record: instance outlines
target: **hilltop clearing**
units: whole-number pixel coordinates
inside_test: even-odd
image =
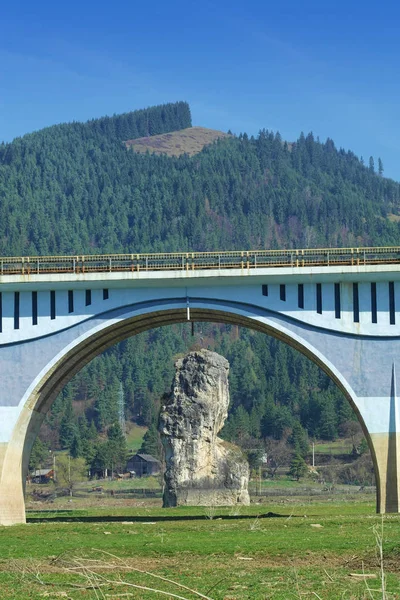
[[[168,156],[178,156],[185,154],[192,156],[202,151],[204,147],[212,143],[216,140],[222,138],[231,137],[224,132],[197,126],[187,128],[182,130],[149,137],[144,137],[124,142],[127,148],[130,148],[139,153],[143,153],[147,152],[159,154],[165,154]]]

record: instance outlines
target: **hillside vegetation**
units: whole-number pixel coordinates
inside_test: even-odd
[[[213,135],[200,127],[202,142],[195,149],[189,106],[181,102],[96,120],[55,126],[0,145],[0,254],[11,255],[228,250],[232,249],[327,246],[396,245],[400,240],[400,184],[383,177],[380,160],[377,174],[372,157],[366,167],[352,152],[336,148],[331,138],[322,143],[311,133],[288,145],[279,134],[263,129],[256,138],[215,134],[218,139],[204,145]],[[207,346],[225,355],[231,363],[231,411],[224,435],[252,446],[266,436],[277,438],[290,433],[293,445],[304,450],[305,433],[328,440],[337,437],[340,427],[353,416],[346,400],[318,368],[293,350],[262,335],[232,327],[198,324],[193,338],[186,324],[144,333],[113,348],[78,374],[58,398],[41,434],[56,447],[72,448],[75,455],[83,454],[89,461],[103,460],[96,437],[111,431],[110,444],[119,437],[111,426],[117,419],[117,399],[122,381],[128,418],[150,427],[153,438],[158,402],[171,383],[174,357],[192,347]],[[169,156],[186,143],[183,155]],[[136,150],[145,148],[145,153],[127,149],[126,140]],[[160,154],[162,142],[167,153]]]

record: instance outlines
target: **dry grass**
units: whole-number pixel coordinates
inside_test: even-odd
[[[400,220],[400,215],[397,215],[390,213],[387,218],[392,222],[399,222]]]
[[[125,146],[139,153],[145,153],[147,152],[159,154],[164,154],[177,157],[185,153],[192,156],[200,152],[206,146],[221,138],[231,137],[227,134],[220,131],[199,127],[190,127],[183,130],[165,134],[125,141]]]

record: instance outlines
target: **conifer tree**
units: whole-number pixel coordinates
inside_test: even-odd
[[[160,440],[157,428],[155,424],[152,424],[147,431],[144,436],[142,444],[139,452],[151,455],[161,460],[161,447]]]
[[[108,430],[107,434],[108,438],[107,445],[107,457],[108,467],[113,471],[123,472],[126,463],[127,451],[126,439],[120,427],[119,423],[114,423]]]
[[[64,413],[60,425],[60,443],[62,448],[70,449],[73,441],[76,434],[76,426],[72,404],[70,397],[66,402]]]
[[[376,171],[375,170],[374,160],[372,156],[370,156],[369,161],[369,170],[372,172]]]
[[[34,470],[38,469],[43,462],[49,457],[49,449],[47,445],[41,441],[39,437],[37,437],[32,448],[30,457],[29,462],[29,470]]]
[[[77,458],[83,456],[83,445],[78,431],[75,431],[75,432],[70,448],[70,454],[72,458]]]
[[[309,451],[309,446],[307,434],[301,425],[299,421],[295,420],[293,427],[292,432],[289,438],[289,442],[295,450],[295,452],[303,457],[305,457]]]
[[[307,473],[307,466],[303,457],[297,451],[294,455],[290,464],[290,468],[288,474],[290,476],[296,479],[297,481]]]

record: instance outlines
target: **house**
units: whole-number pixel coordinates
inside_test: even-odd
[[[161,469],[161,462],[151,455],[147,454],[137,454],[128,459],[126,467],[126,471],[130,472],[134,471],[136,476],[138,477],[150,475],[156,475],[160,473]]]
[[[54,470],[52,469],[38,469],[34,471],[33,471],[31,475],[31,479],[32,483],[37,483],[39,484],[48,483],[49,481],[54,479]]]

